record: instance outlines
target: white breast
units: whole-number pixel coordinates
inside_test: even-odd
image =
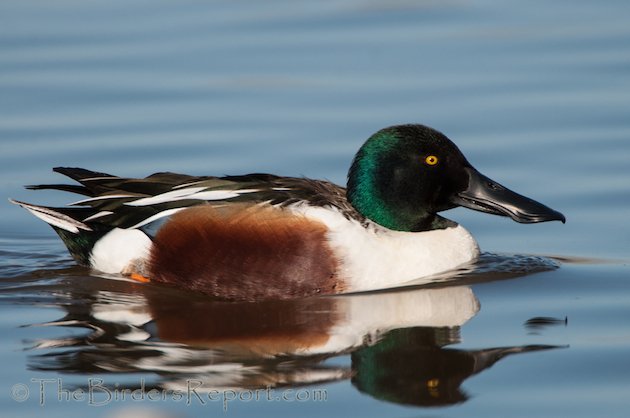
[[[414,284],[422,284],[418,279],[453,269],[478,257],[479,247],[470,233],[460,226],[424,232],[409,232],[393,231],[374,224],[366,228],[356,221],[350,221],[335,209],[311,207],[306,205],[295,205],[292,210],[322,222],[331,230],[329,234],[330,244],[335,252],[340,255],[342,277],[347,281],[350,291],[362,291],[388,288],[402,285],[414,279]]]

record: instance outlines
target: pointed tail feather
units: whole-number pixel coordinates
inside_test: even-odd
[[[79,220],[84,218],[94,211],[88,208],[51,208],[9,199],[10,202],[20,206],[27,210],[37,217],[48,223],[60,237],[75,260],[81,264],[86,266],[90,266],[90,256],[95,243],[114,227],[103,226],[95,223],[92,227]]]
[[[117,178],[117,177],[106,173],[98,172],[93,171],[81,168],[73,167],[55,167],[52,171],[59,173],[68,177],[76,181],[81,182],[87,179],[98,178]]]
[[[78,185],[56,184],[44,184],[42,185],[29,185],[24,187],[30,190],[56,190],[69,192],[83,195],[91,197],[96,196],[90,190],[83,186]]]
[[[64,175],[80,183],[82,186],[62,186],[52,185],[35,186],[38,187],[49,188],[69,191],[93,197],[117,191],[118,185],[130,179],[125,179],[105,173],[93,171],[81,168],[71,167],[55,167],[53,171]]]
[[[75,234],[78,234],[81,230],[86,231],[92,231],[92,228],[86,224],[68,215],[61,212],[62,209],[51,208],[27,203],[11,199],[9,199],[10,202],[20,206],[27,210],[35,216],[50,224],[50,225]]]

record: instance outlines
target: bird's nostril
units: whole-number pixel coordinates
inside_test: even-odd
[[[492,182],[487,182],[487,187],[491,189],[497,191],[505,189],[500,185],[496,183]]]

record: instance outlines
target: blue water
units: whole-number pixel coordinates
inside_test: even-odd
[[[468,2],[336,0],[326,2],[78,1],[4,0],[0,5],[0,195],[37,203],[61,206],[75,198],[64,193],[23,190],[22,185],[61,182],[51,166],[79,166],[124,176],[143,176],[165,170],[203,175],[262,172],[323,178],[342,184],[355,151],[375,130],[397,123],[425,123],[448,134],[482,173],[565,214],[568,222],[526,225],[460,208],[445,214],[473,232],[485,254],[477,265],[437,287],[359,297],[249,307],[215,305],[195,296],[104,278],[76,266],[50,228],[13,205],[0,204],[0,407],[6,416],[121,417],[130,412],[182,417],[224,413],[223,401],[175,400],[172,395],[192,380],[226,393],[253,394],[256,389],[272,387],[274,400],[241,398],[228,403],[227,416],[341,415],[427,417],[625,417],[629,408],[630,290],[628,261],[630,244],[630,3],[619,1],[472,1]],[[94,377],[109,390],[156,389],[165,399],[100,399],[80,398]],[[299,354],[286,347],[290,340],[315,346],[324,340],[345,341],[319,353]],[[213,326],[220,322],[232,339],[219,339]],[[44,406],[39,397],[42,378],[56,383],[45,383]],[[278,344],[293,354],[276,357]]]

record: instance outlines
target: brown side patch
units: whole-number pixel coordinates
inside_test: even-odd
[[[202,205],[178,212],[160,229],[155,238],[148,265],[148,277],[155,282],[162,282],[224,298],[241,300],[280,299],[302,297],[318,294],[338,293],[343,290],[336,273],[338,264],[328,244],[325,225],[281,209],[234,205],[222,208],[214,208],[209,205]]]

